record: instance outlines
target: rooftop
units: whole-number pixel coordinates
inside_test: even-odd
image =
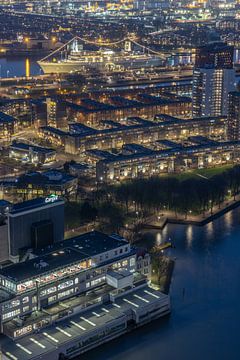
[[[5,337],[1,341],[3,353],[9,355],[13,359],[24,360],[28,360],[44,358],[48,356],[63,344],[67,345],[73,342],[76,342],[83,338],[85,339],[90,337],[94,334],[96,334],[96,330],[105,326],[110,327],[116,319],[120,319],[124,322],[127,314],[131,311],[140,313],[145,307],[149,308],[159,301],[166,303],[168,296],[147,286],[143,288],[135,290],[116,299],[115,303],[104,304],[97,306],[82,313],[77,314],[45,329],[40,330],[38,334],[32,334],[17,340],[17,342]]]
[[[46,206],[50,203],[54,203],[59,204],[63,202],[64,201],[60,198],[54,195],[55,196],[51,195],[47,198],[38,198],[30,200],[15,204],[11,207],[11,209],[9,213],[11,215],[19,213],[30,210],[33,210],[40,207]],[[53,200],[48,200],[51,199]]]
[[[12,149],[20,150],[24,150],[29,151],[30,149],[34,151],[35,152],[43,153],[45,154],[51,152],[57,152],[54,149],[50,148],[46,148],[35,145],[32,145],[20,142],[13,141],[13,142],[10,147]]]
[[[39,250],[34,253],[37,257],[22,263],[14,264],[6,268],[0,270],[0,276],[3,276],[17,282],[23,281],[27,279],[42,275],[59,268],[63,268],[69,265],[92,257],[95,255],[103,253],[127,244],[125,239],[107,235],[96,231],[92,231],[64,241],[55,244],[41,250]]]

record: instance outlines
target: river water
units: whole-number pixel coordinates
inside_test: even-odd
[[[177,257],[170,290],[172,306],[172,312],[169,318],[157,320],[150,324],[101,347],[81,357],[81,360],[150,360],[154,359],[169,360],[240,360],[239,342],[240,338],[240,209],[237,209],[203,227],[169,225],[163,231],[147,233],[142,242],[150,246],[170,238],[175,242],[176,249],[168,250],[170,256]]]
[[[42,74],[42,71],[40,67],[37,63],[37,59],[30,59],[22,57],[23,58],[0,58],[0,78],[3,78],[19,76],[25,76],[38,75]]]

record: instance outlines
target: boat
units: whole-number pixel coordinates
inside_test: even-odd
[[[54,73],[73,73],[75,72],[86,73],[90,70],[104,72],[110,72],[123,71],[131,69],[137,69],[162,66],[164,60],[156,53],[146,52],[145,48],[140,50],[132,50],[130,45],[124,47],[124,49],[113,49],[108,46],[100,46],[95,50],[87,50],[77,44],[76,39],[72,39],[72,43],[66,44],[62,47],[41,60],[38,63],[45,74]]]

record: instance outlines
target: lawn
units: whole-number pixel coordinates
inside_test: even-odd
[[[166,175],[167,176],[175,177],[181,181],[185,180],[189,178],[196,177],[203,177],[210,178],[213,176],[221,173],[228,169],[232,168],[235,165],[229,164],[231,165],[226,165],[219,167],[200,169],[195,170],[181,173],[178,174]]]

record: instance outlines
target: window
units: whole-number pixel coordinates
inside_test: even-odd
[[[7,309],[11,309],[20,305],[20,300],[14,300],[8,303],[3,305],[2,307],[2,311],[9,310]]]
[[[130,267],[136,266],[135,265],[135,258],[130,258]]]
[[[29,302],[29,297],[27,296],[22,299],[22,303],[25,304]]]
[[[105,276],[102,277],[95,280],[91,281],[91,286],[94,286],[102,282],[103,281],[105,281]]]
[[[58,299],[60,299],[66,296],[68,296],[73,293],[74,293],[74,289],[71,289],[67,290],[58,294]]]
[[[57,296],[55,295],[51,296],[48,298],[48,303],[51,303],[57,300]]]
[[[75,278],[75,284],[78,284],[79,280],[78,278]]]
[[[45,289],[40,292],[40,296],[44,296],[48,294],[50,294],[54,292],[56,292],[56,290],[57,290],[55,286],[53,287],[51,287],[47,289]]]
[[[20,309],[19,309],[12,311],[3,315],[3,320],[5,320],[16,316],[20,314]]]
[[[23,306],[23,312],[25,312],[29,311],[29,306],[25,306],[24,308]]]
[[[73,280],[69,280],[65,282],[58,285],[58,290],[60,290],[68,287],[73,285]]]
[[[89,288],[90,286],[90,282],[87,282],[86,284],[86,288]]]

